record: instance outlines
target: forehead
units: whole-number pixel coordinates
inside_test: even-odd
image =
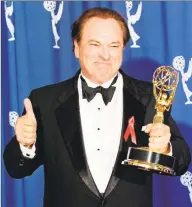
[[[99,41],[107,41],[109,42],[114,41],[118,41],[123,42],[123,32],[121,27],[117,20],[110,18],[106,19],[102,19],[97,17],[93,17],[86,22],[82,30],[81,36],[82,40],[87,40],[91,39]]]

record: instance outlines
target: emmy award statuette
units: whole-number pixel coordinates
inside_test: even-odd
[[[153,119],[153,123],[164,123],[164,110],[169,111],[174,98],[175,93],[179,78],[178,73],[175,69],[169,66],[161,66],[156,69],[153,75],[153,90],[154,96],[156,100],[156,106],[155,104],[156,113]],[[175,161],[175,157],[160,153],[148,147],[129,147],[128,150],[127,159],[122,162],[122,164],[135,166],[140,169],[153,172],[160,174],[171,175],[175,175],[174,169]]]

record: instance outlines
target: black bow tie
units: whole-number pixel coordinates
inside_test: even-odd
[[[110,101],[111,101],[114,94],[116,88],[113,86],[112,86],[117,80],[118,76],[115,77],[113,81],[109,87],[110,88],[104,88],[101,86],[99,86],[95,88],[89,87],[86,82],[84,78],[81,75],[82,85],[82,89],[83,99],[85,99],[86,98],[89,103],[93,98],[94,98],[97,93],[101,93],[103,100],[106,106]]]

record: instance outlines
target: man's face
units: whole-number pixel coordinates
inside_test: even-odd
[[[111,79],[117,72],[122,64],[123,52],[124,45],[123,44],[123,32],[119,24],[116,20],[111,18],[109,19],[104,19],[93,17],[85,23],[84,27],[82,31],[81,39],[79,43],[74,42],[75,46],[75,55],[79,60],[81,68],[83,75],[92,81],[92,82],[101,84]]]

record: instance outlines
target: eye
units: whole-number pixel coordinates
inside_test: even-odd
[[[93,43],[91,45],[96,47],[100,45]]]
[[[113,45],[110,47],[114,48],[118,48],[120,46],[116,45]]]

